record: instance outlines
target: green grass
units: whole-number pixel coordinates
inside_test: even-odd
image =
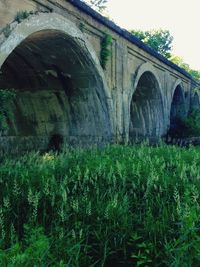
[[[66,151],[60,154],[50,154],[41,155],[34,153],[26,155],[15,160],[5,159],[0,166],[0,266],[46,266],[90,267],[95,266],[166,266],[185,267],[200,266],[200,200],[199,196],[200,188],[200,148],[180,148],[173,146],[148,147],[144,145],[132,146],[122,146],[116,145],[101,149],[83,150],[79,149]]]

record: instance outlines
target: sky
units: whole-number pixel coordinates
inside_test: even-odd
[[[189,64],[192,69],[200,70],[200,0],[129,0],[108,0],[107,8],[107,12],[110,18],[121,27],[127,29],[140,29],[142,30],[157,29],[161,28],[169,31],[174,38],[173,43],[173,48],[172,53],[183,58],[186,63]]]

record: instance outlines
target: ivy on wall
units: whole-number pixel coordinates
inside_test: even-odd
[[[79,25],[79,28],[81,31],[83,33],[85,29],[85,24],[82,20]]]
[[[108,60],[111,55],[111,50],[112,40],[112,36],[110,34],[106,33],[105,33],[103,38],[101,42],[101,46],[100,59],[101,65],[104,70],[106,69],[106,65]]]

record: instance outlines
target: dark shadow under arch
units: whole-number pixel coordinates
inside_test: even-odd
[[[162,97],[159,86],[158,82],[155,77],[151,72],[147,71],[141,75],[139,80],[135,91],[132,97],[130,109],[130,117],[129,134],[129,138],[130,142],[134,142],[138,140],[151,139],[157,139],[161,137],[162,133],[163,124],[164,117]]]
[[[104,90],[103,83],[90,57],[75,40],[64,33],[56,30],[42,30],[32,34],[13,50],[2,66],[0,78],[0,88],[14,88],[17,92],[17,97],[10,108],[13,115],[6,135],[14,137],[21,140],[31,137],[30,148],[40,148],[44,149],[48,146],[49,138],[55,134],[63,137],[63,140],[70,144],[95,144],[105,142],[109,142],[111,137],[111,129],[110,120],[106,96]]]
[[[171,105],[170,116],[170,127],[168,133],[169,136],[174,137],[181,137],[184,133],[184,119],[185,119],[187,115],[185,101],[184,92],[180,84],[175,88],[174,92]]]

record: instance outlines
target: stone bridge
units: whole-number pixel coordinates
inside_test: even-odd
[[[0,89],[16,89],[16,95],[9,107],[6,115],[7,127],[1,130],[0,145],[2,151],[16,150],[39,149],[46,149],[50,146],[58,147],[63,141],[69,144],[84,145],[134,141],[141,138],[158,139],[164,136],[173,124],[175,116],[186,117],[192,105],[199,105],[199,96],[193,91],[194,83],[189,74],[144,44],[125,30],[120,28],[78,0],[0,0]],[[111,54],[106,63],[106,68],[102,68],[101,63],[102,44],[106,36],[112,36]]]

